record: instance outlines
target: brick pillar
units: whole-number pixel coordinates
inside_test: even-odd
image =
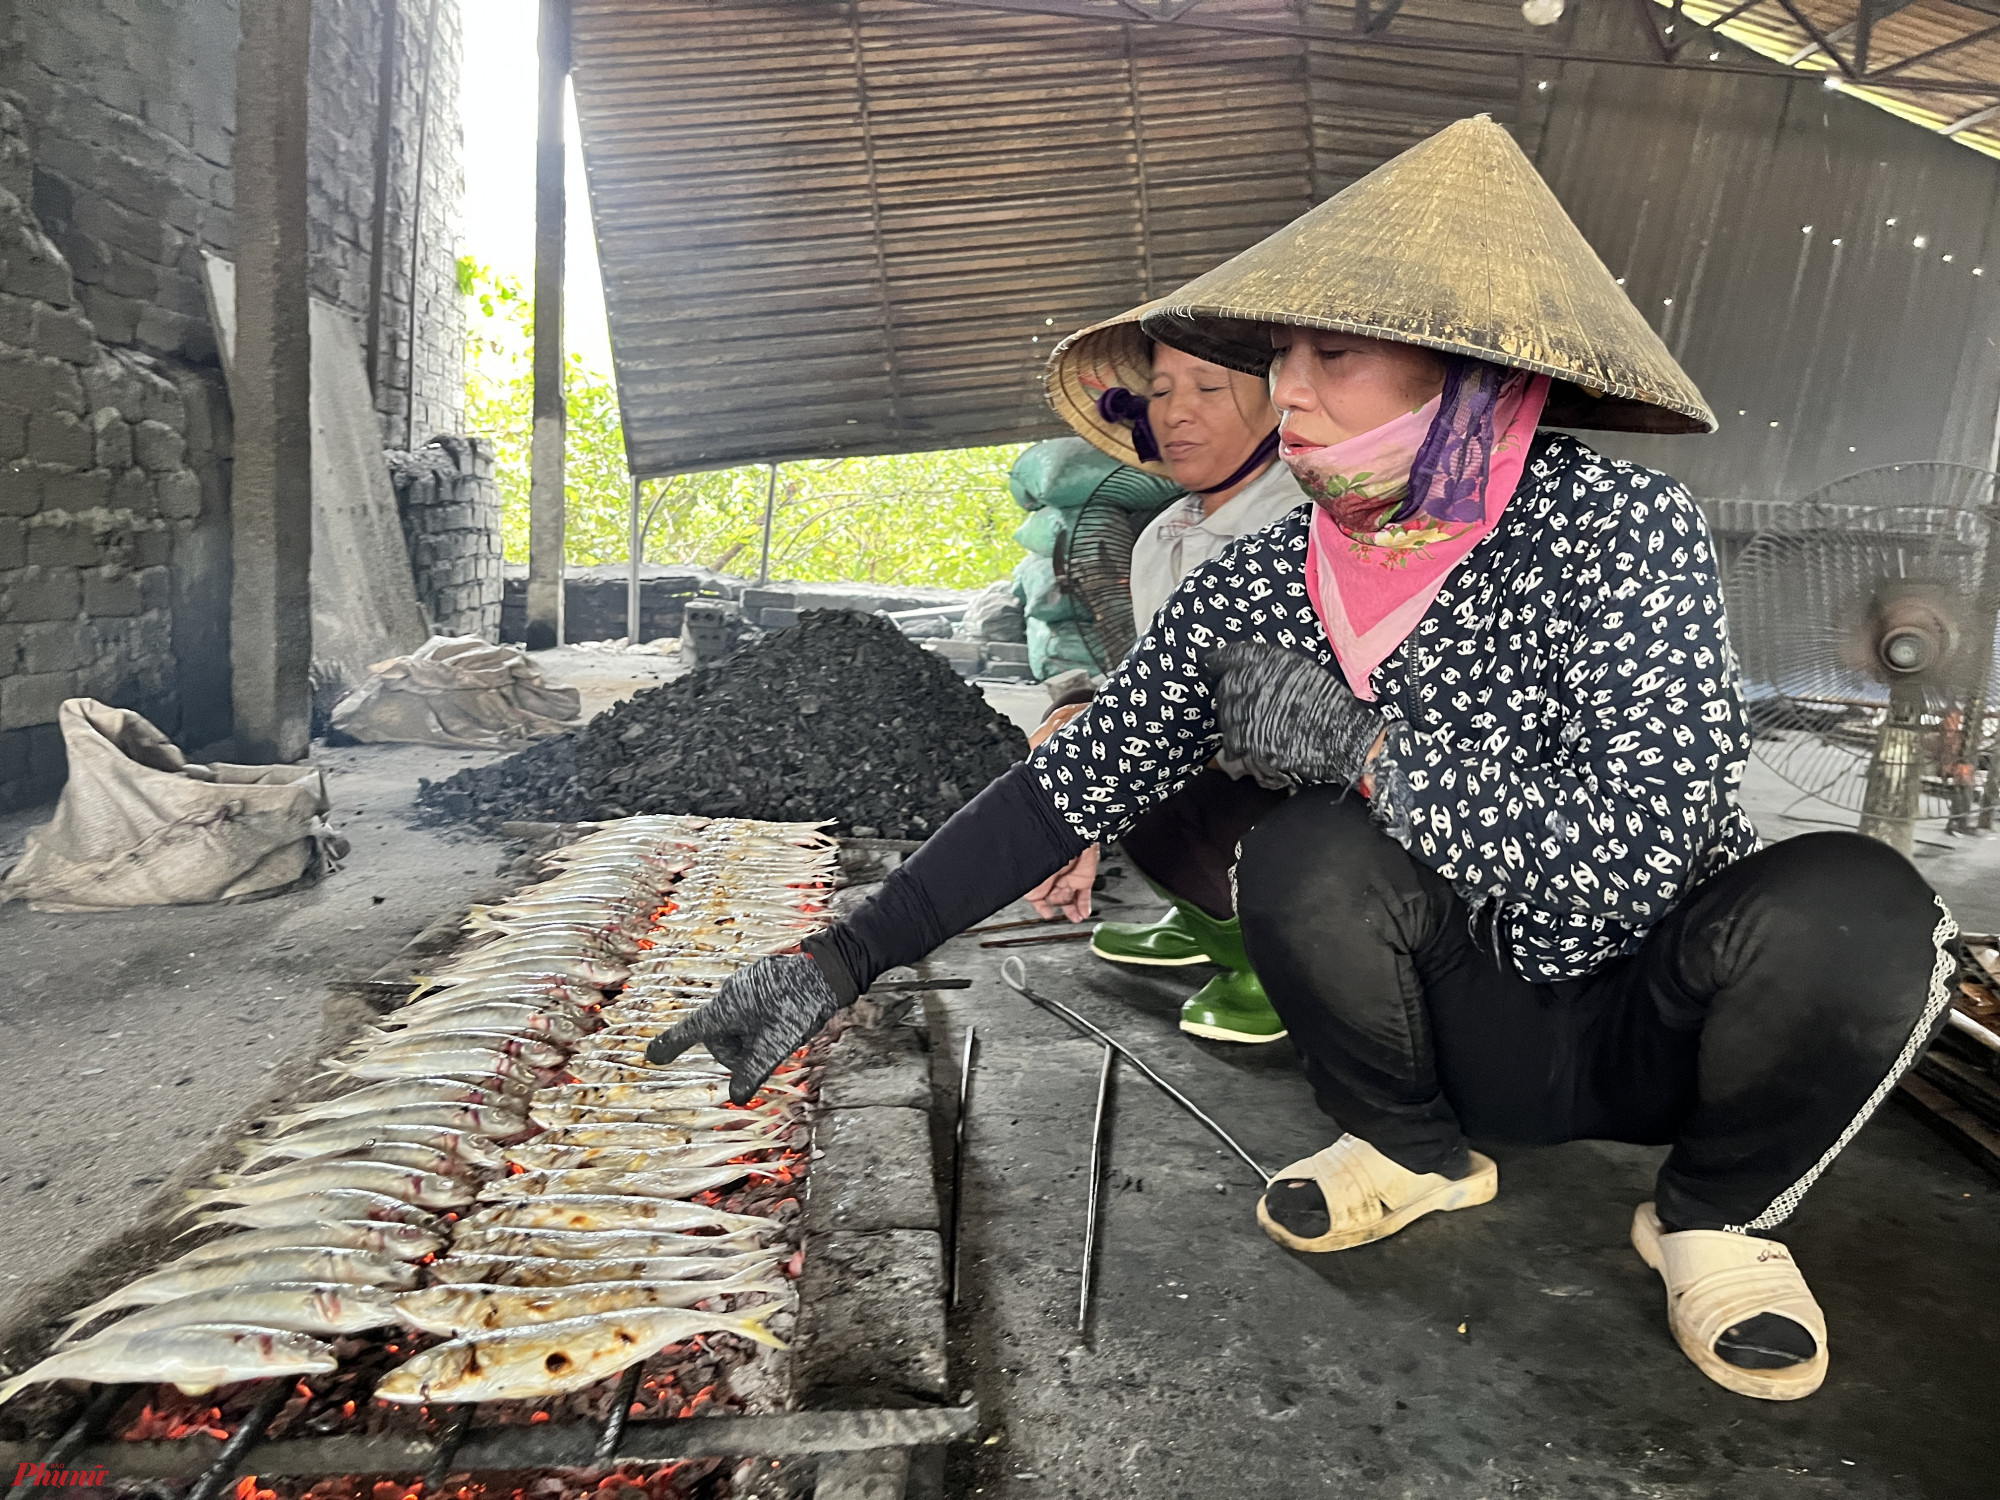
[[[307,106],[313,0],[257,0],[240,8],[235,161],[236,232],[239,243],[234,401],[235,457],[232,504],[231,665],[236,754],[250,762],[291,762],[304,758],[310,746],[310,586],[312,467],[307,227]]]

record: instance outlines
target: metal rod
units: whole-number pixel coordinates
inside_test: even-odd
[[[941,978],[943,979],[877,981],[865,992],[870,995],[917,993],[971,988],[972,981],[968,978]]]
[[[643,1360],[627,1368],[620,1378],[614,1398],[613,1406],[593,1454],[593,1464],[600,1468],[609,1467],[621,1442],[645,1364]]]
[[[452,1464],[470,1429],[475,1409],[475,1403],[461,1403],[446,1408],[436,1451],[429,1463],[423,1477],[424,1490],[433,1491],[443,1487]]]
[[[947,1230],[948,1306],[956,1306],[960,1298],[959,1253],[964,1174],[964,1139],[974,1056],[977,1042],[977,1028],[968,1028],[963,1051],[954,1125],[951,1206]]]
[[[1010,948],[1089,940],[1094,936],[1093,930],[1074,930],[1062,932],[1019,937],[982,939],[979,945],[983,948]]]
[[[1092,1133],[1085,1234],[1081,1263],[1077,1328],[1080,1335],[1086,1331],[1093,1291],[1093,1266],[1101,1202],[1100,1187],[1109,1090],[1113,1066],[1117,1053],[1108,1041],[1104,1047]]]
[[[70,1426],[54,1442],[39,1462],[44,1469],[57,1469],[97,1434],[135,1389],[130,1383],[103,1386]],[[20,1500],[39,1484],[30,1477],[13,1484],[7,1492],[5,1500]]]
[[[766,506],[764,511],[758,580],[759,587],[768,584],[770,577],[770,559],[778,465],[774,462],[770,464]]]
[[[213,1463],[189,1489],[183,1500],[211,1500],[234,1479],[242,1457],[261,1437],[295,1389],[295,1382],[280,1378],[272,1380],[223,1446]]]
[[[1005,921],[973,927],[966,930],[967,935],[1008,931],[1050,925],[1066,921],[1067,917],[1055,916],[1055,917]]]
[[[972,1402],[958,1407],[808,1412],[635,1424],[627,1427],[617,1458],[621,1463],[656,1464],[700,1457],[787,1457],[899,1447],[923,1447],[960,1440],[979,1428],[979,1407]],[[438,1441],[430,1434],[380,1433],[272,1440],[252,1447],[247,1460],[259,1476],[408,1475],[421,1472],[435,1455]],[[458,1455],[458,1468],[476,1473],[557,1467],[587,1468],[598,1437],[595,1424],[547,1424],[475,1428]],[[213,1439],[200,1436],[166,1441],[96,1441],[73,1457],[72,1468],[108,1467],[113,1477],[137,1480],[179,1480],[199,1475],[219,1450]],[[0,1442],[0,1471],[36,1457],[38,1451],[24,1444]]]
[[[1959,1031],[1991,1050],[2000,1052],[2000,1036],[1974,1019],[1954,1009],[1949,1009],[1945,1014],[1950,1027]]]
[[[641,570],[644,542],[644,526],[642,518],[642,481],[633,477],[630,487],[630,504],[628,550],[627,622],[626,640],[627,646],[637,646],[640,641],[641,617]]]
[[[1031,1002],[1057,1015],[1079,1030],[1112,1047],[1155,1085],[1220,1139],[1268,1185],[1273,1177],[1224,1128],[1125,1046],[1067,1006],[1034,992],[1026,983],[1025,967],[1018,958],[1011,957],[1003,961],[1001,970],[1004,983]]]

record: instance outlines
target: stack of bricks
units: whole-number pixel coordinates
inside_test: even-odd
[[[504,589],[500,497],[493,475],[491,448],[480,439],[444,436],[411,453],[390,451],[387,455],[421,606],[436,633],[498,641]]]

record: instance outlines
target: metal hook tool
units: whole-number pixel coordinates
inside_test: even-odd
[[[964,1140],[974,1054],[977,1042],[977,1028],[968,1028],[963,1050],[954,1128],[951,1213],[948,1228],[949,1240],[947,1251],[949,1286],[949,1307],[958,1305],[960,1284],[959,1263],[960,1228],[962,1212],[964,1170]]]
[[[1088,1189],[1086,1226],[1081,1267],[1077,1329],[1080,1334],[1086,1331],[1093,1289],[1093,1267],[1100,1212],[1100,1195],[1109,1086],[1117,1053],[1108,1041],[1105,1045],[1098,1087],[1093,1127]]]
[[[1113,1049],[1191,1115],[1220,1139],[1268,1185],[1273,1177],[1224,1128],[1126,1047],[1069,1007],[1033,991],[1026,982],[1025,966],[1019,958],[1010,957],[1002,962],[1001,973],[1005,983],[1028,1000],[1058,1016],[1074,1027]]]

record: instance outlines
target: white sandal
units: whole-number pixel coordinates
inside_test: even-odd
[[[1750,1236],[1706,1229],[1664,1233],[1653,1203],[1642,1203],[1634,1213],[1631,1242],[1647,1265],[1661,1274],[1667,1289],[1669,1326],[1679,1346],[1704,1374],[1731,1392],[1766,1400],[1796,1400],[1818,1390],[1828,1370],[1828,1340],[1824,1315],[1784,1244]],[[1749,1370],[1723,1360],[1714,1350],[1715,1341],[1730,1329],[1763,1312],[1801,1324],[1818,1346],[1814,1358],[1780,1369]]]
[[[1280,1171],[1273,1180],[1310,1179],[1320,1187],[1330,1225],[1325,1233],[1309,1239],[1295,1234],[1271,1218],[1264,1196],[1257,1203],[1257,1220],[1272,1238],[1288,1248],[1313,1253],[1337,1251],[1385,1238],[1425,1214],[1474,1206],[1491,1201],[1497,1193],[1497,1165],[1479,1152],[1470,1153],[1473,1170],[1462,1179],[1409,1172],[1358,1138],[1345,1134],[1331,1146]]]

